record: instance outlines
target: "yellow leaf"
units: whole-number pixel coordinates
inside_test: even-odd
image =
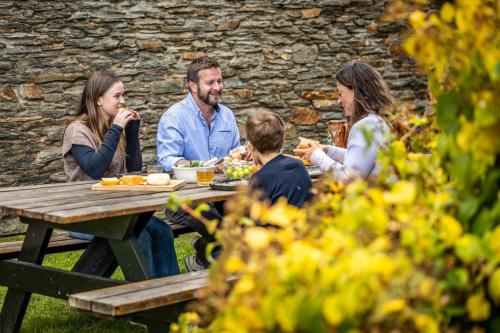
[[[411,26],[416,30],[420,29],[424,24],[425,22],[425,13],[421,11],[417,10],[417,11],[412,12],[409,17],[409,21]]]
[[[445,22],[449,23],[453,20],[455,12],[455,10],[454,6],[449,3],[446,3],[442,6],[441,11],[441,17]]]
[[[434,280],[431,278],[426,277],[421,280],[418,288],[418,292],[419,296],[423,297],[427,297],[430,295],[434,288],[435,284]]]
[[[415,317],[415,323],[419,332],[428,333],[439,333],[439,326],[437,322],[431,317],[427,315],[420,314]]]
[[[406,306],[406,301],[403,299],[394,299],[384,304],[382,310],[384,314],[392,313],[395,312],[399,312],[405,308]]]
[[[439,236],[447,246],[453,245],[458,238],[462,235],[463,231],[461,224],[453,217],[448,215],[441,216],[439,227]]]
[[[323,304],[323,313],[328,323],[335,326],[341,323],[344,318],[342,311],[342,300],[338,296],[334,295],[329,295],[331,296],[326,297]]]
[[[390,192],[384,193],[384,201],[388,204],[405,204],[410,205],[415,201],[416,195],[416,191],[415,184],[411,182],[407,181],[398,181],[394,186]]]
[[[464,262],[468,264],[479,259],[481,257],[482,253],[481,245],[480,240],[476,235],[469,234],[465,234],[456,241],[454,245],[455,251],[458,257]]]
[[[262,213],[261,220],[264,222],[278,226],[285,227],[289,226],[292,222],[305,219],[305,210],[297,209],[299,208],[287,204],[286,200],[280,198],[275,204],[268,209]]]
[[[389,238],[385,235],[377,237],[369,246],[368,245],[369,250],[375,252],[388,250],[391,246],[391,242]]]
[[[490,278],[488,286],[489,292],[491,296],[494,300],[496,304],[500,304],[500,270],[498,267],[493,273],[491,277]]]
[[[251,219],[256,220],[260,219],[260,217],[263,211],[263,204],[259,201],[254,201],[251,205],[249,215]]]
[[[267,229],[259,227],[255,227],[251,228],[248,228],[245,232],[244,238],[246,243],[253,249],[257,250],[265,248],[269,245],[271,237],[270,236],[270,231]]]
[[[481,321],[487,319],[490,315],[490,305],[488,301],[484,297],[483,293],[479,293],[469,296],[466,303],[466,308],[469,316],[471,320],[476,321]]]
[[[244,262],[239,258],[237,257],[231,256],[225,263],[224,267],[228,272],[233,273],[238,271],[244,268],[245,266]]]
[[[233,290],[234,294],[244,294],[253,291],[255,288],[255,284],[251,276],[244,276],[237,282]]]
[[[493,231],[491,236],[490,243],[490,247],[495,256],[496,260],[500,260],[500,226],[497,226]]]

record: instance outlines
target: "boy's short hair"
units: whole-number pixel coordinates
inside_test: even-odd
[[[246,138],[255,148],[259,153],[279,152],[284,142],[285,124],[282,118],[275,113],[267,111],[258,111],[251,117],[250,117],[246,123]]]
[[[197,83],[198,83],[199,79],[199,72],[202,70],[212,68],[220,68],[220,66],[218,62],[213,58],[207,56],[203,56],[193,60],[190,64],[187,71],[187,82],[191,81]]]

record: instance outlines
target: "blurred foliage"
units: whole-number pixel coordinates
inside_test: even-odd
[[[455,332],[472,330],[479,332],[500,330],[500,212],[499,169],[500,95],[499,2],[495,0],[460,0],[442,3],[438,11],[427,10],[426,1],[395,1],[387,9],[387,16],[397,20],[408,20],[411,31],[403,46],[428,76],[431,111],[415,116],[410,106],[401,106],[387,113],[396,137],[380,157],[383,168],[377,180],[369,183],[359,180],[343,185],[327,179],[318,186],[315,202],[304,209],[293,208],[282,201],[272,207],[247,197],[231,202],[230,211],[217,235],[224,250],[211,269],[211,285],[202,299],[171,328],[178,332],[384,332],[393,330],[404,332]]]

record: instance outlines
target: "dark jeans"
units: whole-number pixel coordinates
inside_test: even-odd
[[[215,241],[213,234],[209,233],[204,224],[200,221],[187,213],[181,209],[174,211],[167,209],[166,208],[165,213],[167,217],[171,222],[190,227],[202,236],[194,245],[196,256],[200,264],[208,268],[209,263],[206,257],[206,248],[208,244]],[[201,213],[206,219],[222,221],[223,217],[223,206],[224,202],[217,202],[213,203],[209,203],[209,210]],[[220,249],[214,249],[211,256],[216,257]]]
[[[174,236],[170,226],[166,223],[152,215],[151,218],[137,238],[137,242],[141,252],[153,275],[153,278],[179,274],[180,272],[178,265],[174,244]],[[75,238],[90,240],[93,238],[93,235],[75,232],[70,232],[70,235]]]

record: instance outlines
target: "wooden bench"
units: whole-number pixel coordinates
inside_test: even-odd
[[[60,234],[56,234],[51,237],[46,253],[54,253],[70,251],[85,249],[90,242],[86,240],[77,239],[72,237],[67,233]],[[7,259],[17,258],[19,255],[23,241],[19,241],[9,242],[0,243],[0,260]]]
[[[66,232],[64,233],[52,235],[46,253],[55,253],[85,249],[90,242],[90,241],[73,238]],[[16,258],[19,256],[23,240],[17,241],[0,243],[0,260]],[[186,226],[175,224],[170,224],[175,238],[182,234],[193,232],[191,228]]]
[[[69,296],[69,304],[73,307],[96,316],[111,318],[136,314],[144,313],[145,311],[163,308],[170,309],[175,312],[175,316],[161,317],[166,323],[170,320],[174,320],[186,303],[195,299],[199,291],[207,286],[208,282],[208,276],[207,271],[198,271],[189,273],[137,282],[106,288],[75,294]]]

